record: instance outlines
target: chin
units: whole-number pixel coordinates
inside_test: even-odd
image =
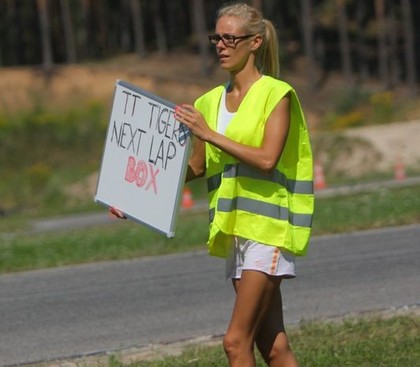
[[[230,71],[231,67],[228,62],[224,60],[220,60],[219,64],[221,68],[225,70]]]

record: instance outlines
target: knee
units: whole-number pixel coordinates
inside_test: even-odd
[[[223,344],[224,350],[229,359],[235,359],[235,357],[239,356],[246,347],[245,339],[244,341],[240,336],[240,335],[233,333],[228,333],[224,336],[223,340]]]
[[[227,356],[232,356],[238,353],[240,343],[239,338],[238,338],[231,334],[226,334],[223,339],[223,347],[225,352]]]
[[[281,333],[282,334],[278,334],[269,352],[269,360],[273,361],[287,359],[292,353],[287,337],[285,334]]]

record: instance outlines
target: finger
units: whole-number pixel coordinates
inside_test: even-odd
[[[114,216],[121,219],[125,219],[127,218],[120,210],[115,208],[116,207],[110,207],[109,210],[110,213]]]
[[[186,114],[178,110],[179,111],[176,111],[174,116],[176,120],[185,125],[188,127],[190,127],[191,123],[190,124],[189,118]]]
[[[110,207],[109,209],[109,213],[114,216],[118,216],[118,214],[115,209],[114,207]]]
[[[193,111],[194,110],[194,106],[191,106],[193,105],[183,103],[182,105],[181,103],[181,107],[189,111]]]
[[[185,113],[182,107],[178,106],[176,106],[175,109],[175,118],[179,120],[181,120],[185,117]]]
[[[191,115],[191,113],[186,109],[182,107],[180,107],[177,112],[178,112],[179,116],[185,119],[190,117]]]
[[[194,106],[187,104],[181,104],[181,106],[179,107],[181,107],[183,112],[189,115],[193,115],[195,113],[196,109],[195,110]]]

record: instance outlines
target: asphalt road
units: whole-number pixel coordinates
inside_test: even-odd
[[[161,342],[171,342],[206,335],[220,335],[224,333],[233,302],[233,294],[230,283],[224,280],[224,260],[209,257],[204,251],[193,253],[87,265],[0,275],[0,366],[5,366],[64,358]],[[284,281],[283,291],[286,325],[304,320],[333,317],[368,311],[389,309],[420,304],[420,225],[409,226],[314,238],[308,256],[298,260],[298,279]]]

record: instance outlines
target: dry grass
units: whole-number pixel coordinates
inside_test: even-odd
[[[194,53],[176,52],[166,56],[155,54],[141,60],[134,55],[125,55],[98,63],[66,66],[56,66],[50,78],[45,78],[40,68],[0,68],[0,89],[7,92],[0,95],[0,118],[2,113],[23,110],[39,105],[57,112],[77,106],[89,105],[90,102],[97,102],[110,107],[115,80],[119,79],[126,80],[175,103],[191,103],[201,94],[213,86],[226,80],[227,74],[214,64],[214,73],[209,77],[202,77],[199,58]],[[397,158],[403,158],[407,166],[412,165],[417,172],[420,162],[420,145],[412,142],[418,134],[413,134],[412,130],[397,127],[398,134],[391,132],[392,142],[384,136],[391,130],[373,126],[367,130],[355,129],[353,135],[369,149],[358,149],[359,145],[350,142],[350,153],[345,151],[341,158],[332,152],[322,144],[324,134],[319,131],[326,113],[333,110],[334,94],[347,88],[343,80],[333,75],[329,77],[323,87],[313,91],[308,87],[304,68],[298,62],[294,69],[283,70],[284,79],[290,82],[296,89],[301,99],[313,138],[313,143],[317,158],[324,164],[324,168],[330,176],[342,175],[333,166],[341,167],[347,173],[351,171],[354,177],[377,168],[391,170]],[[413,101],[406,108],[404,114],[399,115],[400,121],[420,119],[420,103]],[[399,99],[404,98],[404,91],[394,91]],[[363,166],[365,171],[356,168]],[[369,85],[373,90],[378,87]],[[388,146],[384,148],[384,140]],[[368,160],[375,163],[369,165]]]
[[[50,78],[46,79],[38,66],[25,68],[18,67],[0,68],[0,87],[2,91],[8,91],[0,96],[0,110],[7,110],[11,111],[28,107],[38,102],[57,107],[67,107],[82,100],[96,100],[106,103],[111,103],[114,82],[118,79],[126,80],[175,103],[192,102],[205,91],[217,84],[226,82],[228,75],[218,67],[216,59],[212,61],[213,74],[207,77],[202,75],[200,60],[196,54],[180,51],[166,55],[152,54],[141,60],[133,54],[120,56],[101,62],[93,64],[61,65],[55,67]],[[294,86],[300,96],[310,128],[316,131],[323,123],[323,115],[333,109],[334,98],[338,92],[349,88],[346,82],[332,73],[323,85],[312,91],[308,86],[306,70],[304,64],[297,62],[294,68],[282,69],[282,78]],[[420,104],[416,99],[407,108],[399,121],[414,120],[420,118]],[[407,99],[406,91],[402,89],[394,92],[402,101]],[[379,90],[378,86],[370,84],[359,87],[365,87],[371,90]]]
[[[175,103],[191,102],[216,82],[224,79],[220,72],[210,78],[204,78],[200,75],[199,64],[195,57],[175,54],[167,57],[159,56],[152,56],[144,60],[140,60],[134,56],[127,56],[111,60],[107,62],[91,65],[56,66],[51,76],[46,78],[39,68],[22,68],[18,67],[0,68],[0,89],[9,92],[1,94],[0,101],[0,110],[5,110],[11,112],[32,107],[37,103],[56,108],[66,108],[84,101],[94,100],[110,104],[115,81],[119,79],[128,81]]]

